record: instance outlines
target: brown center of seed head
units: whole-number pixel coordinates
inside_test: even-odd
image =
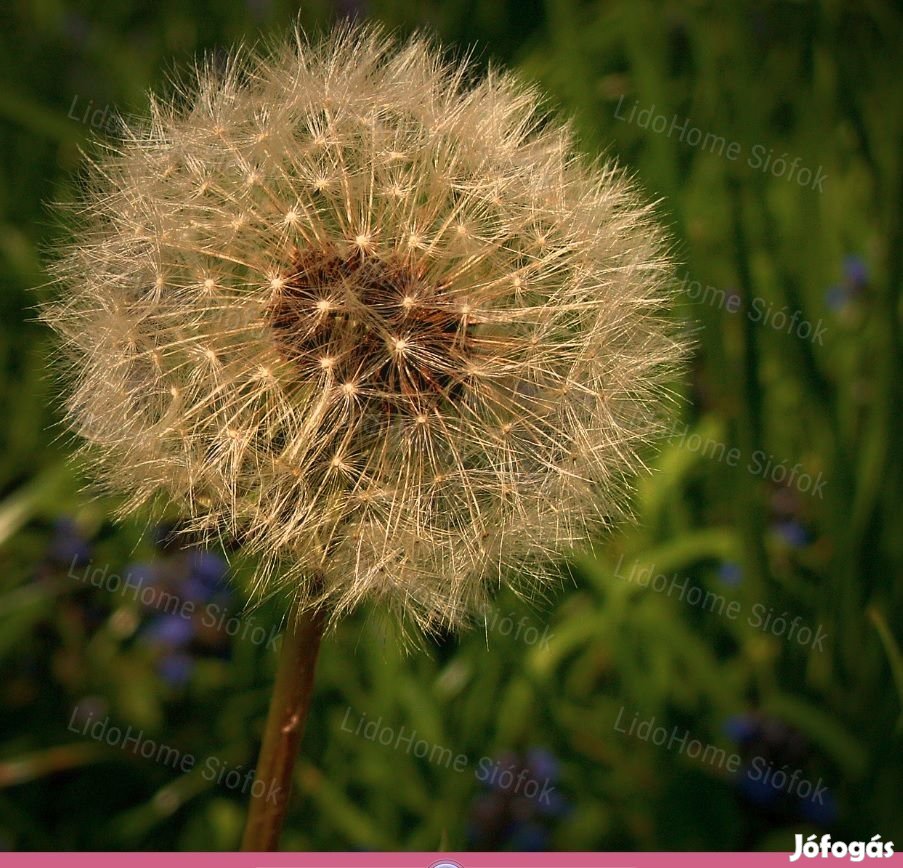
[[[298,382],[317,384],[325,377],[348,396],[379,403],[388,412],[402,412],[415,418],[444,401],[452,401],[460,394],[465,370],[473,356],[473,340],[465,311],[444,285],[430,282],[422,269],[403,260],[382,259],[359,251],[346,254],[300,251],[280,280],[267,312],[280,355],[295,366]]]

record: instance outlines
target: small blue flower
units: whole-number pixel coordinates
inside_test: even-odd
[[[147,562],[135,562],[126,566],[126,576],[132,582],[143,588],[155,585],[159,581],[160,575],[158,564]]]
[[[847,285],[853,288],[862,288],[868,284],[869,277],[867,264],[859,255],[847,255],[843,261],[843,268],[844,280]]]
[[[526,763],[533,776],[540,781],[546,779],[550,781],[554,781],[558,779],[560,771],[560,765],[558,759],[548,750],[541,748],[532,748],[527,752],[526,759]]]
[[[814,793],[806,798],[800,800],[800,812],[803,818],[817,825],[822,826],[830,825],[836,821],[838,813],[836,800],[830,791],[824,791],[817,794]]]
[[[839,312],[846,308],[852,297],[848,287],[839,285],[833,285],[825,292],[825,300],[829,309],[835,312]]]
[[[734,715],[726,720],[723,726],[724,733],[733,741],[739,744],[746,742],[755,735],[758,730],[758,723],[754,718],[749,715]]]
[[[50,543],[47,550],[48,557],[55,562],[67,566],[71,565],[82,566],[90,562],[92,549],[88,540],[74,520],[68,517],[61,517],[56,520]]]
[[[157,663],[157,670],[163,680],[174,687],[180,687],[189,681],[194,667],[194,660],[188,655],[180,653],[171,653],[163,656]]]
[[[214,552],[203,550],[195,550],[189,553],[188,560],[189,578],[198,582],[210,591],[219,590],[224,584],[228,571],[228,565],[223,557]]]
[[[563,796],[556,789],[543,795],[541,791],[540,797],[536,799],[537,810],[540,815],[547,817],[561,817],[571,812],[571,806]]]
[[[195,626],[190,618],[183,617],[178,614],[170,614],[153,619],[142,632],[142,638],[149,644],[176,648],[186,646],[194,638]]]
[[[772,523],[772,530],[785,542],[791,547],[796,548],[801,548],[806,546],[809,542],[809,534],[806,528],[797,521],[789,520]]]
[[[738,563],[732,562],[723,562],[719,567],[718,572],[718,576],[721,582],[732,587],[738,586],[742,582],[743,576],[742,568]]]
[[[772,805],[780,799],[781,791],[772,784],[761,777],[753,778],[747,768],[742,772],[738,785],[740,791],[751,803],[764,807]]]
[[[223,581],[227,573],[228,566],[224,558],[215,552],[204,550],[195,550],[190,553],[189,560],[189,568],[192,575],[210,584],[217,584]]]
[[[830,287],[827,291],[825,298],[828,308],[837,313],[843,312],[868,285],[869,277],[868,267],[862,257],[855,255],[849,255],[844,258],[842,268],[843,275],[841,283]]]
[[[570,805],[550,784],[560,777],[560,764],[557,758],[545,748],[533,747],[522,753],[507,752],[496,758],[494,768],[500,774],[480,779],[489,790],[475,798],[472,804],[468,829],[469,840],[474,849],[510,849],[522,851],[541,851],[546,849],[553,820],[569,812]],[[503,771],[506,785],[502,786]]]

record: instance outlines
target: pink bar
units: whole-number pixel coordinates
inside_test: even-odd
[[[812,863],[838,862],[849,863],[849,858],[801,858],[792,864],[788,853],[463,853],[373,853],[165,853],[165,868],[206,868],[351,868],[650,868],[660,866],[693,866],[697,868],[745,868],[749,866],[772,866],[793,864],[801,868]],[[80,868],[158,868],[163,861],[160,853],[4,853],[0,859],[4,868],[42,868],[55,865]],[[867,858],[858,864],[899,865],[903,860],[898,854],[880,859]]]

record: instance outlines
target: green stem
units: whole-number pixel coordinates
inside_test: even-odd
[[[321,608],[312,612],[294,616],[283,638],[275,683],[267,717],[255,779],[263,784],[254,787],[242,842],[242,851],[276,851],[290,796],[294,767],[310,706],[317,658],[325,624],[325,614]]]

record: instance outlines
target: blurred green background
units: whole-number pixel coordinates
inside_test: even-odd
[[[562,587],[531,603],[504,596],[487,615],[485,629],[433,642],[406,656],[372,611],[350,618],[327,640],[284,842],[285,849],[791,849],[793,834],[828,831],[840,840],[903,839],[903,696],[900,463],[901,182],[903,21],[898,3],[579,0],[310,0],[299,15],[306,28],[349,14],[378,19],[404,32],[426,25],[454,48],[476,46],[478,63],[501,60],[547,88],[552,106],[574,116],[583,149],[613,156],[631,169],[673,233],[681,280],[679,316],[696,324],[698,341],[679,418],[636,496],[637,523],[603,539],[562,574]],[[163,527],[111,524],[112,503],[87,497],[68,457],[47,362],[51,336],[34,319],[34,305],[47,291],[42,251],[60,237],[45,203],[73,198],[81,147],[108,134],[112,112],[142,112],[146,92],[196,55],[290,27],[299,9],[282,0],[165,0],[143,3],[4,0],[0,17],[0,849],[229,849],[237,846],[275,661],[263,637],[279,624],[279,612],[265,608],[242,616],[241,563],[212,552],[174,550]],[[175,613],[160,600],[191,601]]]

